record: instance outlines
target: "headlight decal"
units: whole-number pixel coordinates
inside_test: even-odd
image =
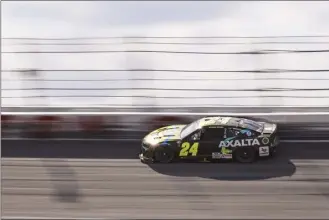
[[[267,145],[269,142],[269,138],[265,137],[262,139],[262,143],[265,145]]]

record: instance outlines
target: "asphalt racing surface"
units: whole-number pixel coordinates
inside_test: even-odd
[[[136,219],[140,218],[149,219],[189,219],[258,218],[267,219],[280,218],[329,219],[329,141],[304,140],[297,143],[293,140],[281,144],[280,152],[277,158],[260,161],[254,164],[245,165],[229,163],[207,164],[185,163],[144,165],[137,160],[140,143],[135,141],[64,141],[2,140],[2,177],[2,219],[11,218],[59,218],[66,219],[79,218]]]

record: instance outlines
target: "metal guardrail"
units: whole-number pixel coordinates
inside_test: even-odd
[[[187,124],[206,115],[215,115],[217,114],[203,113],[174,114],[158,113],[153,114],[147,113],[136,113],[130,112],[125,113],[112,112],[112,114],[100,114],[96,115],[80,114],[65,114],[62,116],[55,113],[48,116],[42,115],[33,112],[29,115],[23,112],[20,117],[17,113],[9,115],[2,115],[2,138],[29,138],[66,137],[68,138],[77,137],[81,138],[86,137],[96,137],[100,136],[105,138],[113,135],[129,136],[133,133],[143,134],[148,131],[172,124]],[[292,113],[259,113],[239,114],[227,113],[227,115],[250,118],[257,120],[274,122],[286,128],[292,128],[291,131],[296,130],[301,130],[305,133],[304,136],[308,136],[312,133],[313,137],[317,135],[328,136],[329,132],[329,112],[325,112],[321,113],[317,112]]]
[[[186,124],[190,121],[173,121],[167,122],[163,121],[161,125],[160,121],[156,123],[148,122],[131,123],[111,124],[101,124],[89,125],[89,127],[82,128],[66,129],[70,127],[70,122],[60,121],[62,122],[53,122],[50,129],[49,124],[44,124],[29,122],[31,123],[24,122],[2,125],[2,139],[7,140],[32,139],[49,139],[49,138],[61,140],[87,139],[108,140],[141,140],[146,134],[155,129],[170,124]],[[285,139],[298,139],[302,140],[307,139],[327,139],[329,134],[329,122],[325,123],[307,123],[299,122],[292,123],[286,122],[288,123],[279,123],[279,135]]]

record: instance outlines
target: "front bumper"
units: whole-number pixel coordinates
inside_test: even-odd
[[[153,163],[153,159],[151,158],[146,157],[141,153],[140,152],[139,157],[141,161],[141,162],[146,163]]]
[[[146,163],[153,163],[153,151],[150,145],[147,144],[143,142],[142,143],[140,151],[139,157],[141,161],[141,162]]]

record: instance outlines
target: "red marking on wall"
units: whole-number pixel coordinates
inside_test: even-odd
[[[61,122],[62,122],[60,117],[56,116],[37,116],[31,120],[31,123],[32,129],[29,131],[30,135],[42,138],[43,137],[49,137],[53,135],[53,132],[60,130]]]
[[[158,128],[167,126],[177,124],[186,124],[188,123],[186,119],[187,118],[182,117],[172,116],[158,116],[160,117],[155,117],[151,119],[150,124],[150,128],[153,130]]]
[[[100,131],[104,128],[105,124],[104,117],[102,116],[83,116],[78,118],[78,122],[80,126],[80,128],[84,131],[90,131],[94,132],[96,131]]]

